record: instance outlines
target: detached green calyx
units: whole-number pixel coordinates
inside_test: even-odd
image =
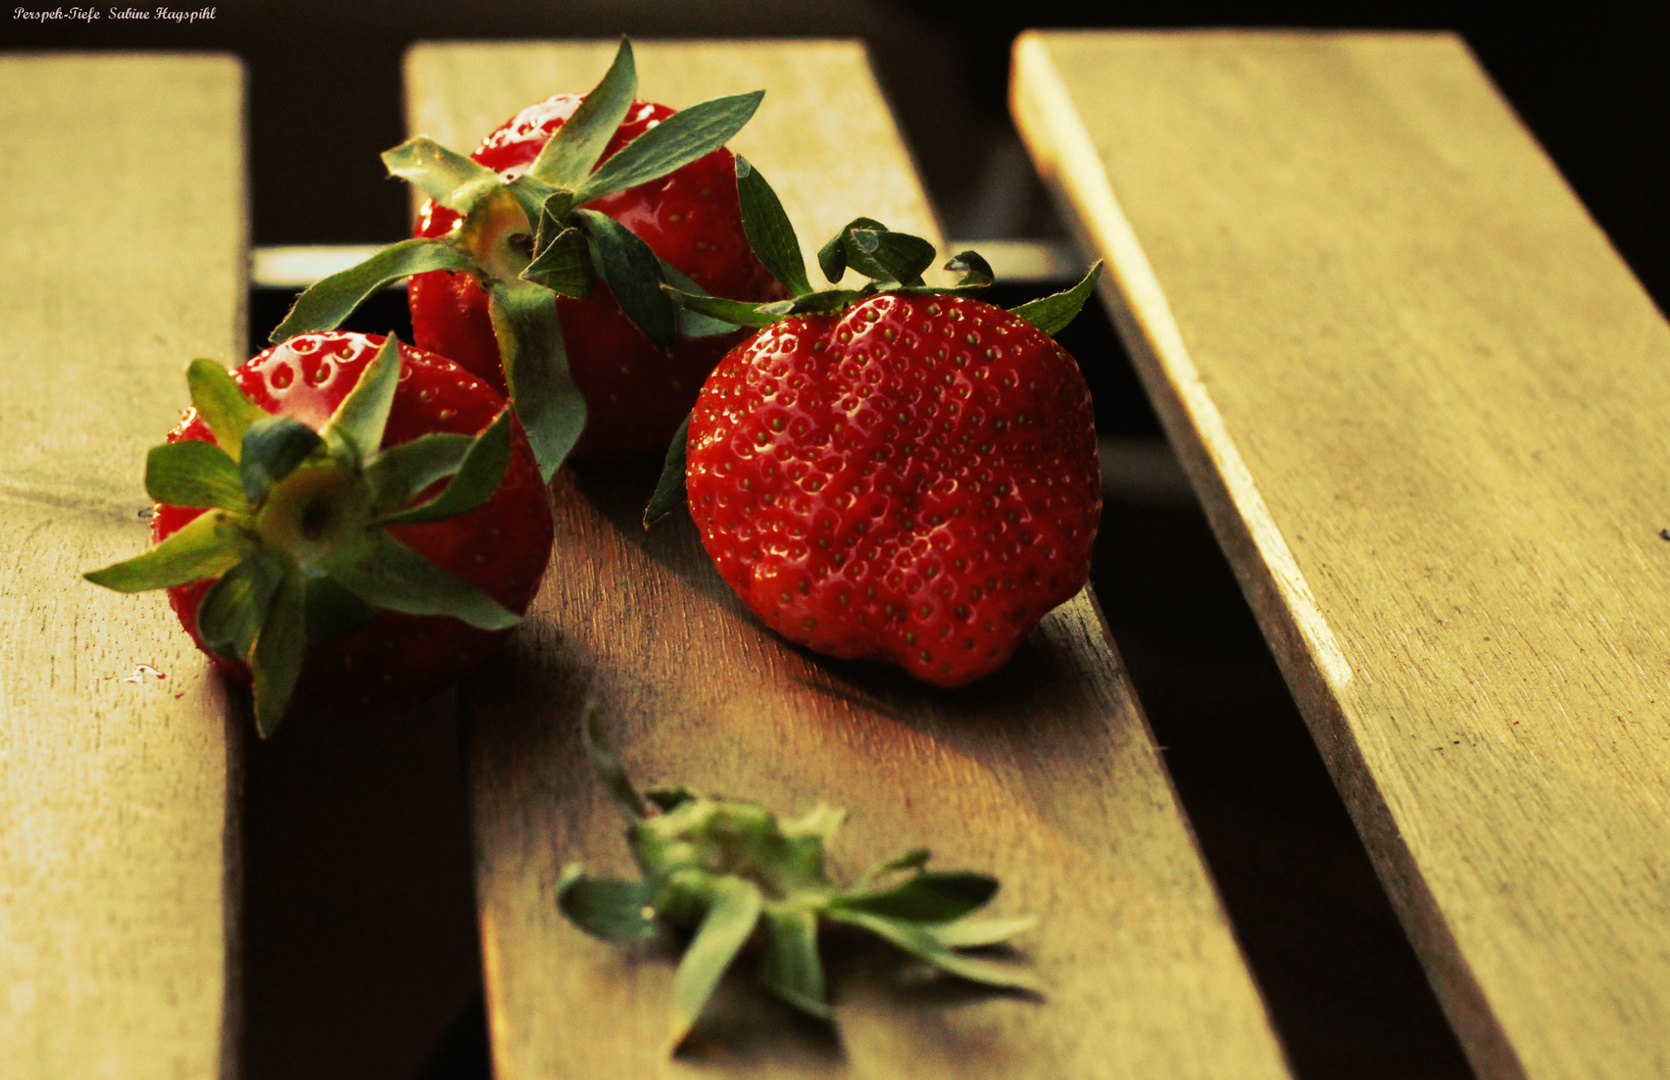
[[[777,196],[758,170],[737,154],[736,173],[744,229],[755,254],[779,282],[793,294],[792,299],[765,303],[751,303],[713,297],[667,285],[662,288],[684,309],[736,325],[761,328],[794,316],[835,314],[878,293],[901,292],[952,295],[975,295],[991,287],[995,279],[988,262],[974,250],[960,252],[947,262],[944,269],[962,275],[954,286],[926,286],[922,274],[935,262],[936,250],[926,239],[892,231],[876,220],[856,217],[818,251],[818,265],[831,285],[839,283],[848,268],[871,280],[859,289],[813,289],[806,275],[798,238]],[[1049,335],[1073,321],[1092,291],[1102,265],[1099,260],[1075,287],[1009,310]]]
[[[153,447],[147,458],[146,491],[156,502],[208,510],[142,555],[83,575],[94,583],[129,594],[218,577],[197,608],[197,634],[203,645],[221,657],[247,663],[253,672],[256,723],[263,738],[276,727],[295,688],[307,646],[334,641],[363,627],[381,609],[420,615],[449,615],[483,630],[507,629],[521,621],[475,585],[450,573],[389,535],[386,525],[439,522],[472,510],[490,500],[505,474],[511,454],[510,412],[507,407],[479,436],[436,432],[381,451],[380,447],[401,370],[398,348],[390,336],[320,432],[286,416],[271,415],[249,400],[223,367],[211,360],[196,360],[186,369],[193,404],[219,444],[192,439]],[[433,498],[413,504],[414,498],[449,476],[451,482]]]
[[[557,295],[585,299],[600,275],[625,314],[662,352],[671,353],[676,339],[715,336],[737,328],[679,307],[661,291],[667,283],[696,296],[702,291],[628,229],[586,205],[600,198],[663,177],[723,146],[754,115],[764,91],[714,99],[676,112],[598,164],[635,98],[637,83],[631,45],[624,37],[610,70],[548,142],[526,173],[507,182],[495,171],[420,135],[381,155],[390,174],[413,183],[438,204],[463,216],[455,230],[441,238],[415,238],[394,244],[359,265],[322,280],[306,291],[272,335],[273,343],[306,332],[334,329],[371,294],[404,277],[437,270],[471,273],[489,297],[491,317],[511,397],[545,479],[548,483],[581,435],[587,407],[571,377],[555,305]]]
[[[638,881],[588,879],[579,863],[565,867],[558,889],[559,908],[582,931],[606,941],[627,942],[654,937],[662,924],[695,933],[675,974],[669,1034],[673,1050],[682,1041],[726,970],[761,925],[766,944],[758,975],[763,984],[781,999],[815,1017],[832,1019],[817,942],[819,919],[868,931],[945,973],[991,986],[1037,991],[1038,985],[1026,972],[957,950],[997,944],[1036,925],[1036,918],[976,919],[966,917],[989,901],[999,886],[995,878],[978,873],[926,871],[929,852],[918,848],[872,868],[850,887],[836,888],[826,877],[823,847],[843,823],[846,812],[821,804],[800,819],[782,819],[756,804],[698,797],[683,789],[651,790],[640,797],[606,744],[595,710],[588,709],[583,724],[594,771],[629,824],[626,838],[644,877]]]

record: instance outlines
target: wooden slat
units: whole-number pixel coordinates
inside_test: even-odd
[[[1670,671],[1670,550],[1665,461],[1670,461],[1670,328],[1459,41],[1447,35],[1031,34],[1017,46],[1014,110],[1041,170],[1061,193],[1087,243],[1113,264],[1105,295],[1473,1065],[1486,1077],[1670,1077]]]
[[[0,58],[0,183],[9,207],[0,249],[0,603],[0,989],[0,1075],[10,1078],[202,1078],[229,1075],[234,1048],[233,967],[229,956],[236,891],[229,860],[236,833],[223,691],[159,594],[125,598],[80,581],[79,572],[137,553],[148,543],[143,454],[175,422],[186,399],[183,366],[194,356],[242,359],[246,232],[242,138],[242,74],[234,58],[132,57]]]
[[[559,867],[577,857],[606,872],[628,872],[620,825],[587,774],[575,724],[587,688],[598,691],[635,777],[757,799],[789,812],[824,798],[853,812],[835,850],[841,874],[915,843],[930,845],[944,865],[994,869],[1007,884],[995,910],[1039,913],[1043,926],[1019,943],[1050,989],[1043,1003],[961,992],[901,988],[874,956],[834,957],[841,1040],[836,1043],[743,989],[715,1007],[724,1020],[698,1029],[697,1061],[726,1075],[1036,1077],[1284,1076],[1285,1065],[1089,591],[1054,613],[1007,671],[961,693],[940,692],[877,668],[821,661],[763,631],[714,573],[686,515],[646,535],[637,522],[652,476],[625,469],[557,481],[558,550],[531,618],[497,666],[466,690],[482,928],[495,1063],[501,1078],[685,1075],[689,1065],[667,1061],[664,1037],[672,963],[664,950],[627,951],[589,940],[560,919],[553,897]],[[637,52],[646,96],[682,106],[720,93],[767,87],[764,108],[734,143],[776,184],[808,247],[862,211],[897,227],[935,235],[933,218],[859,46],[850,42],[642,44]],[[524,104],[559,89],[590,87],[606,66],[613,44],[422,47],[408,64],[411,125],[465,146]]]

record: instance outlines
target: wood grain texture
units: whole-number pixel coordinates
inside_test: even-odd
[[[765,632],[717,576],[684,513],[646,534],[637,522],[654,477],[639,469],[560,476],[554,491],[558,548],[536,607],[504,656],[462,692],[469,735],[481,919],[495,1065],[500,1079],[685,1075],[1052,1077],[1286,1076],[1279,1049],[1198,855],[1127,679],[1088,590],[1050,616],[1006,671],[962,692],[943,692],[875,667],[822,660]],[[933,848],[937,865],[994,870],[1006,883],[993,911],[1038,913],[1044,922],[1017,944],[1049,989],[1041,1001],[903,981],[899,964],[884,951],[830,948],[840,1035],[795,1019],[742,981],[726,984],[685,1057],[669,1061],[664,1043],[673,959],[665,946],[628,950],[591,941],[559,917],[553,893],[562,864],[580,858],[602,873],[629,871],[620,822],[589,778],[578,739],[577,712],[587,692],[599,694],[623,757],[640,783],[680,783],[797,812],[822,798],[853,812],[833,851],[839,877],[917,843]],[[725,91],[767,86],[766,106],[735,144],[773,180],[808,246],[860,212],[932,236],[935,224],[859,47],[850,43],[646,44],[637,50],[647,95],[685,104]],[[591,86],[613,46],[424,47],[408,66],[413,126],[467,145],[524,103],[561,88]],[[855,163],[864,182],[843,184],[838,171]]]
[[[1030,34],[1017,46],[1014,108],[1025,138],[1089,244],[1111,261],[1105,296],[1474,1067],[1485,1077],[1670,1077],[1670,545],[1662,539],[1670,442],[1670,327],[1458,40],[1446,35]]]
[[[229,1075],[234,1048],[234,800],[223,692],[159,594],[127,598],[83,582],[79,572],[135,554],[148,544],[143,452],[175,422],[186,399],[182,368],[194,356],[241,360],[246,244],[241,68],[230,57],[127,57],[0,58],[0,185],[7,193],[9,221],[0,238],[0,432],[0,638],[6,652],[0,682],[0,1074],[9,1078],[191,1078]]]

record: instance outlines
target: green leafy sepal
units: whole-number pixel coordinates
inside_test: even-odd
[[[339,639],[368,623],[379,609],[456,618],[480,629],[504,630],[520,620],[477,586],[442,569],[384,531],[387,526],[433,523],[464,514],[486,503],[497,490],[508,467],[513,442],[509,408],[478,435],[431,434],[385,450],[381,446],[400,373],[400,352],[391,336],[319,432],[289,417],[271,416],[247,398],[225,370],[209,360],[196,360],[187,369],[192,402],[217,441],[187,440],[154,448],[147,458],[146,490],[160,502],[208,510],[138,557],[84,574],[95,583],[125,593],[172,587],[213,578],[197,609],[197,638],[215,655],[249,665],[253,678],[257,729],[264,738],[278,725],[298,681],[307,647]]]
[[[642,876],[637,882],[589,878],[580,864],[566,866],[557,887],[558,907],[579,929],[604,941],[629,942],[653,937],[663,925],[694,934],[674,976],[669,1039],[676,1050],[723,975],[749,939],[760,933],[766,942],[758,976],[768,990],[800,1010],[827,1020],[831,1014],[816,938],[820,921],[865,930],[947,974],[994,987],[1038,991],[1038,982],[1022,968],[960,951],[999,943],[1036,925],[1033,918],[982,919],[970,917],[996,893],[999,883],[987,874],[929,872],[927,851],[917,849],[878,865],[849,887],[833,885],[825,869],[825,846],[846,819],[844,811],[821,804],[799,818],[783,818],[753,803],[696,796],[682,789],[653,790],[640,797],[608,745],[595,708],[589,706],[581,724],[595,775],[628,822],[627,841]]]
[[[682,309],[662,291],[669,284],[692,294],[699,292],[687,278],[662,262],[636,234],[585,205],[625,189],[662,178],[724,145],[756,112],[764,91],[713,99],[678,111],[636,137],[604,162],[602,153],[627,116],[638,89],[631,43],[623,37],[610,70],[542,149],[528,171],[512,180],[419,134],[381,155],[390,175],[413,184],[436,203],[461,215],[458,225],[443,238],[414,238],[390,246],[361,264],[321,280],[302,294],[270,340],[277,342],[300,333],[337,328],[370,294],[410,275],[441,270],[470,273],[492,300],[493,327],[505,364],[511,399],[528,435],[543,477],[553,476],[577,440],[586,409],[568,375],[555,295],[584,299],[601,277],[628,317],[662,353],[670,352],[679,337],[706,337],[738,328]],[[537,286],[551,302],[541,303],[518,291],[523,284]],[[514,363],[523,369],[520,379],[510,375]]]

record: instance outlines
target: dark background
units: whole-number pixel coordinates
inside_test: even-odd
[[[1493,15],[1458,5],[1370,2],[1336,6],[1295,3],[1021,3],[978,0],[936,4],[927,0],[716,0],[705,4],[626,0],[446,0],[221,0],[213,20],[186,26],[124,22],[32,24],[0,19],[0,48],[220,49],[241,53],[249,67],[255,244],[382,242],[405,235],[405,204],[397,185],[387,181],[375,154],[405,138],[399,97],[401,55],[413,40],[448,38],[822,36],[865,38],[951,236],[1050,232],[1047,213],[1030,210],[1004,103],[1009,42],[1029,26],[1227,26],[1446,29],[1460,32],[1657,298],[1670,288],[1670,215],[1662,195],[1670,188],[1670,4],[1494,5]],[[58,0],[26,0],[26,8],[57,7]]]
[[[708,3],[495,0],[493,4],[230,0],[193,27],[111,21],[43,26],[0,21],[0,47],[8,49],[213,49],[239,52],[248,67],[255,244],[388,242],[407,234],[405,197],[375,156],[403,138],[399,64],[411,41],[446,38],[835,36],[865,38],[949,234],[959,239],[1062,236],[1005,113],[1009,43],[1025,26],[1221,26],[1447,29],[1460,33],[1661,306],[1670,290],[1670,5],[1589,6],[1491,16],[1443,5],[1362,3],[1335,12],[1301,4],[937,4],[913,0]],[[1094,584],[1296,1072],[1303,1079],[1470,1076],[1199,508],[1185,492],[1160,488],[1110,497],[1097,552]],[[268,744],[249,739],[244,772],[244,1054],[247,1077],[485,1076],[464,790],[451,715],[443,701],[397,722],[344,726],[319,717],[296,717]],[[1061,338],[1092,374],[1101,431],[1118,438],[1157,439],[1160,431],[1101,312],[1089,311]],[[290,297],[259,292],[252,302],[252,341],[264,337]],[[379,331],[403,317],[399,293],[384,295],[360,318]]]

